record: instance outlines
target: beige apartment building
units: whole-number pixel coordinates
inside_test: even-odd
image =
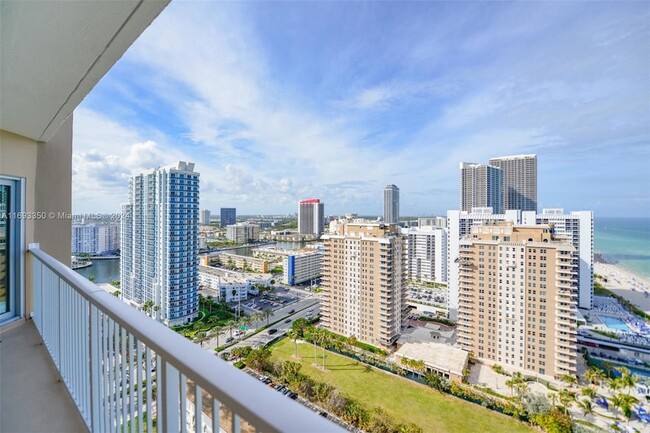
[[[363,222],[353,222],[339,221],[330,225],[330,233],[323,236],[324,246],[322,287],[324,291],[321,314],[321,321],[327,329],[338,334],[355,337],[359,340],[373,345],[386,347],[391,345],[398,339],[407,306],[405,285],[406,267],[405,237],[399,233],[398,225]]]
[[[564,374],[576,375],[576,317],[578,290],[575,250],[569,243],[553,239],[549,225],[517,226],[510,222],[493,222],[471,228],[471,234],[460,241],[460,264],[458,331],[458,341],[463,348],[474,353],[477,357],[513,370],[527,371],[550,377],[558,377]]]

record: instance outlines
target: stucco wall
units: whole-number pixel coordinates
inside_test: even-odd
[[[66,265],[70,265],[71,257],[70,250],[71,240],[71,220],[59,216],[71,214],[71,198],[72,116],[70,116],[48,143],[41,143],[0,129],[0,175],[24,178],[25,194],[24,210],[28,213],[35,212],[55,213],[55,218],[35,219],[24,219],[25,228],[24,249],[27,250],[27,244],[36,242],[40,244],[41,249]],[[25,269],[25,313],[32,312],[32,298],[31,263],[28,256]]]

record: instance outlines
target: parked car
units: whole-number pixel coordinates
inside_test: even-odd
[[[226,339],[226,343],[232,342],[234,339],[233,337],[229,337]]]

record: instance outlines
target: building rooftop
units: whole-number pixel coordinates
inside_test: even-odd
[[[244,284],[250,281],[257,281],[267,279],[272,277],[272,274],[262,273],[252,273],[246,272],[246,273],[234,271],[203,265],[199,265],[199,272],[207,273],[219,277],[222,283],[231,284],[235,284],[240,283]]]
[[[462,375],[462,370],[466,367],[468,359],[468,352],[448,345],[437,343],[405,343],[394,355],[404,357],[412,359],[421,360],[426,364],[439,370],[445,370],[457,375]]]

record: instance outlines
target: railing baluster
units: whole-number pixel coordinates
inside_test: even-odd
[[[99,432],[103,431],[102,424],[100,420],[100,409],[103,405],[101,395],[100,374],[101,368],[100,363],[101,343],[98,319],[99,314],[96,307],[88,303],[90,317],[89,322],[90,327],[89,334],[89,369],[90,373],[89,378],[89,402],[91,414],[90,423],[91,431],[95,432]]]
[[[187,380],[184,375],[180,374],[180,429],[181,433],[187,433]]]
[[[235,413],[233,409],[231,409],[231,419],[232,423],[231,428],[231,433],[241,433],[241,421],[240,416]]]
[[[163,359],[158,371],[158,378],[162,380],[162,388],[159,397],[161,404],[158,410],[162,409],[162,414],[159,413],[158,419],[162,421],[162,431],[170,432],[179,430],[179,373],[177,369],[173,367],[170,363]]]
[[[203,423],[202,418],[202,389],[196,382],[195,385],[195,433],[202,433],[202,427]]]
[[[136,384],[138,376],[137,377],[135,365],[138,359],[137,356],[137,352],[135,343],[135,339],[132,333],[129,333],[129,373],[129,427],[128,432],[131,433],[136,429],[135,414]]]
[[[115,376],[116,373],[114,369],[115,367],[114,359],[115,349],[115,322],[109,319],[109,327],[108,338],[109,338],[107,350],[108,350],[108,376],[109,382],[108,381],[109,400],[109,432],[115,432],[115,417],[116,413],[115,408],[115,403],[116,389],[115,385],[116,381]]]
[[[138,419],[137,432],[140,433],[144,432],[143,423],[143,401],[142,397],[144,392],[143,387],[144,378],[143,377],[143,368],[142,363],[146,361],[143,360],[143,353],[142,348],[143,344],[136,338],[137,354],[137,415]]]
[[[220,403],[218,399],[214,396],[213,395],[212,420],[212,433],[219,433],[220,431]]]
[[[122,349],[121,364],[120,362],[121,367],[122,385],[120,394],[122,403],[122,431],[126,433],[128,415],[128,400],[127,400],[130,395],[127,391],[127,377],[129,362],[127,355],[127,335],[126,331],[123,327],[121,330],[121,343]],[[130,375],[129,378],[130,381]]]
[[[147,423],[147,432],[153,432],[153,416],[152,405],[153,407],[152,398],[152,363],[151,350],[145,346],[146,354],[146,391]]]

